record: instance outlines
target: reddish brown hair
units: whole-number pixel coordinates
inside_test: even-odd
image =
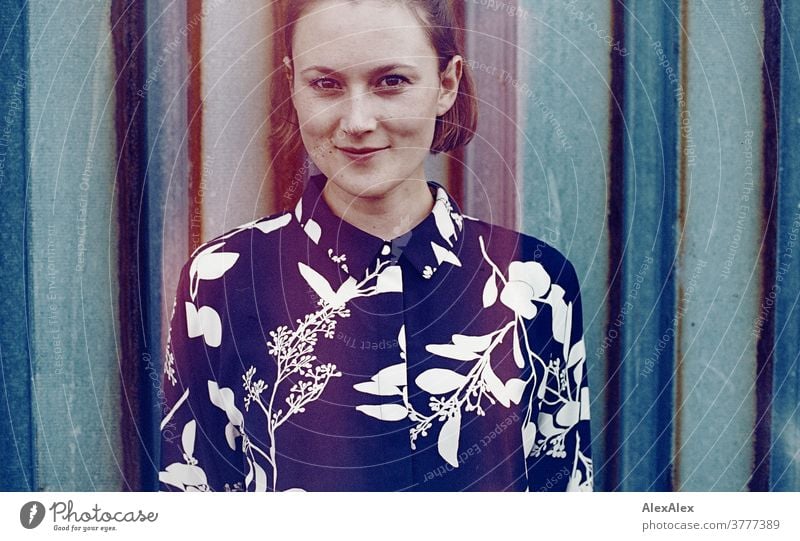
[[[437,118],[431,150],[433,154],[453,150],[469,143],[474,136],[477,125],[477,100],[474,80],[466,60],[462,64],[462,75],[456,100],[448,112]],[[439,58],[439,73],[443,72],[454,55],[463,56],[463,29],[457,25],[453,9],[447,0],[389,0],[403,3],[410,8],[426,33]],[[273,79],[272,95],[275,106],[273,137],[276,141],[285,143],[284,150],[290,151],[297,148],[301,142],[297,117],[288,90],[285,77],[276,73]],[[320,0],[286,0],[281,3],[281,29],[283,34],[281,59],[285,55],[292,59],[292,41],[296,22],[311,5]],[[348,0],[356,3],[361,0]],[[279,70],[283,73],[282,65]]]

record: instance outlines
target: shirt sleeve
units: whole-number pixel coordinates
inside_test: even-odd
[[[529,491],[593,491],[593,470],[591,458],[590,407],[585,348],[583,333],[581,296],[577,276],[573,266],[567,261],[560,282],[554,282],[547,302],[552,310],[553,343],[556,351],[548,362],[542,378],[534,392],[532,421],[527,428],[532,445],[526,459],[528,475]]]
[[[219,387],[215,373],[219,365],[220,344],[223,339],[219,312],[225,311],[222,306],[213,306],[213,295],[203,295],[204,291],[213,293],[209,283],[200,281],[190,259],[181,270],[177,292],[174,300],[164,362],[161,399],[162,409],[161,432],[161,462],[159,474],[159,487],[161,491],[243,491],[242,450],[243,417],[235,405],[233,389]],[[203,306],[205,301],[212,306]]]

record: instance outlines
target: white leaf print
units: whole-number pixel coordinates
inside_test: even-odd
[[[207,487],[207,477],[203,469],[197,466],[190,465],[179,463],[173,463],[166,467],[164,471],[159,472],[159,481],[185,491],[189,491],[196,487]]]
[[[583,421],[584,420],[590,420],[590,402],[589,391],[588,387],[585,386],[581,388],[580,395],[580,414],[579,419]]]
[[[400,387],[407,385],[406,374],[406,367],[405,363],[400,363],[385,368],[381,370],[371,378],[373,381],[359,383],[354,385],[355,389],[361,392],[381,396],[403,395]]]
[[[161,422],[160,428],[163,432],[164,429],[169,423],[175,413],[178,409],[185,401],[188,398],[190,389],[188,387],[182,395],[176,402],[172,407],[170,411],[164,417]]]
[[[333,304],[335,294],[326,278],[310,267],[301,262],[298,262],[299,271],[309,285],[319,297],[329,304]]]
[[[509,282],[516,281],[525,283],[531,287],[535,298],[541,298],[547,293],[551,286],[551,278],[544,268],[539,262],[533,261],[528,261],[524,262],[518,261],[512,261],[509,265],[509,269],[508,274],[509,278]]]
[[[235,264],[239,257],[239,253],[227,252],[220,252],[218,253],[205,253],[201,254],[194,259],[191,267],[197,275],[200,280],[213,280],[221,277]]]
[[[539,383],[537,390],[537,397],[539,400],[543,399],[545,395],[547,390],[546,379],[545,380]]]
[[[580,403],[575,401],[568,401],[563,404],[556,414],[556,422],[563,427],[572,427],[578,422],[580,411]]]
[[[434,206],[432,213],[433,212],[437,228],[442,238],[452,246],[451,237],[455,237],[456,235],[455,227],[449,211],[440,196],[447,196],[444,194],[437,194],[437,201]]]
[[[492,306],[496,302],[498,295],[498,290],[496,280],[495,272],[493,271],[487,280],[484,287],[482,296],[483,306],[485,308]]]
[[[295,488],[292,488],[284,490],[284,492],[307,492],[307,491],[303,489],[298,487],[293,487]]]
[[[298,222],[300,222],[302,218],[302,199],[297,202],[297,203],[295,207],[295,216]]]
[[[201,246],[194,252],[198,255],[195,257],[199,257],[200,255],[212,253],[224,246],[225,242],[217,242],[207,246]]]
[[[283,227],[288,224],[291,220],[291,214],[288,212],[276,218],[256,223],[254,227],[258,229],[262,232],[266,234],[270,233]]]
[[[552,415],[548,413],[540,412],[537,419],[539,432],[544,438],[548,439],[556,435],[561,434],[564,430],[560,428],[556,428],[554,424],[554,420]]]
[[[462,265],[455,253],[444,247],[443,247],[432,241],[431,242],[431,246],[432,248],[438,263],[446,262],[450,263],[455,266],[461,267]]]
[[[538,312],[537,306],[532,302],[533,296],[533,290],[530,285],[519,281],[510,281],[504,286],[500,296],[501,302],[520,316],[527,319],[532,319]]]
[[[382,389],[379,383],[375,381],[369,381],[358,383],[353,385],[354,389],[360,392],[378,396],[388,396],[402,394],[399,389],[389,389],[391,388]]]
[[[452,344],[428,344],[425,349],[430,353],[439,356],[452,359],[464,361],[472,361],[480,358],[480,355],[464,347]]]
[[[516,324],[514,329],[513,348],[513,355],[516,366],[521,369],[525,367],[525,358],[522,351],[520,341],[521,343],[517,325]]]
[[[391,385],[400,387],[406,385],[407,381],[406,367],[405,363],[400,363],[384,368],[377,373],[373,378],[381,383],[381,385]]]
[[[248,466],[248,472],[245,478],[245,485],[247,488],[250,484],[254,476],[253,462],[248,456],[247,460]]]
[[[194,450],[196,427],[196,420],[191,420],[185,424],[182,434],[182,445],[185,455],[191,458],[194,454]]]
[[[376,294],[396,292],[402,292],[402,272],[399,265],[390,265],[378,275],[376,285]]]
[[[506,382],[505,387],[511,402],[517,405],[519,404],[523,393],[525,389],[526,383],[524,380],[517,378],[511,378]]]
[[[200,280],[212,280],[220,277],[235,264],[238,259],[239,254],[231,252],[226,252],[214,253],[226,243],[221,242],[202,249],[193,259],[189,269],[190,283],[190,295],[193,301],[196,298]]]
[[[398,334],[398,342],[400,350],[400,356],[404,361],[406,358],[406,344],[405,329],[404,325],[402,325]]]
[[[267,478],[266,473],[262,467],[258,463],[254,462],[253,466],[255,470],[255,492],[266,492],[268,487],[267,486]]]
[[[524,425],[522,430],[523,448],[524,452],[524,456],[529,456],[534,446],[536,434],[536,426],[534,422],[529,422]]]
[[[474,336],[458,334],[451,335],[453,344],[476,353],[482,353],[489,347],[492,341],[492,334],[478,336]]]
[[[202,335],[206,344],[211,347],[218,347],[221,342],[222,332],[221,321],[217,312],[212,307],[204,306],[198,310],[192,302],[185,302],[188,338],[194,338]]]
[[[526,385],[526,381],[516,378],[511,378],[504,385],[494,371],[488,362],[482,374],[488,389],[495,398],[505,407],[510,407],[510,403],[519,404]]]
[[[225,434],[227,442],[231,450],[235,450],[235,439],[242,435],[239,431],[233,424],[229,422],[225,428]]]
[[[360,293],[356,279],[350,276],[339,288],[335,294],[331,304],[336,308],[343,306],[348,302],[359,295]]]
[[[243,416],[240,411],[235,405],[234,398],[234,392],[228,387],[220,388],[217,382],[208,379],[208,384],[209,397],[212,403],[219,408],[225,411],[230,423],[236,426],[240,426],[244,424]]]
[[[460,410],[456,410],[455,415],[451,417],[443,424],[438,439],[438,450],[440,455],[451,465],[456,468],[459,466],[458,461],[458,451],[461,423],[461,415]]]
[[[510,397],[509,397],[505,386],[498,377],[491,367],[490,363],[487,363],[482,375],[484,381],[490,393],[506,408],[510,407]]]
[[[568,359],[567,368],[571,367],[584,360],[585,360],[585,347],[584,340],[581,338],[577,343],[573,345],[569,352]],[[580,378],[576,375],[576,381],[580,382]]]
[[[548,296],[545,300],[552,308],[552,326],[553,338],[560,343],[564,343],[568,338],[566,335],[566,328],[568,307],[564,299],[565,291],[560,285],[554,284]]]
[[[385,421],[397,421],[406,418],[408,414],[408,410],[405,406],[398,404],[384,404],[380,405],[357,405],[355,409],[377,419]]]
[[[315,221],[313,219],[309,219],[305,225],[304,230],[311,240],[317,245],[321,236],[321,228],[319,224]]]
[[[583,476],[580,470],[574,469],[570,476],[570,478],[566,490],[568,492],[592,492],[592,485],[590,479],[582,480]]]
[[[580,362],[573,368],[572,378],[576,385],[580,385],[582,381],[583,376],[584,362]]]
[[[452,335],[452,344],[430,344],[425,347],[427,351],[436,355],[453,359],[467,361],[471,361],[479,358],[484,351],[490,346],[492,339],[492,335],[473,336],[457,334]]]
[[[418,376],[415,381],[418,386],[425,391],[431,394],[445,394],[461,387],[465,382],[467,378],[465,376],[451,370],[438,368],[434,368],[425,371]]]

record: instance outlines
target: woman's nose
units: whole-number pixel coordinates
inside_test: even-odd
[[[351,95],[342,105],[343,109],[340,121],[340,127],[343,132],[349,135],[358,135],[375,130],[377,123],[370,98],[371,97],[368,93],[358,92]]]

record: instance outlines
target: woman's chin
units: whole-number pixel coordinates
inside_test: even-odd
[[[388,180],[386,176],[379,173],[381,172],[362,172],[354,174],[347,171],[343,171],[337,175],[329,178],[328,182],[332,182],[341,190],[354,197],[375,198],[379,198],[390,192],[403,182],[396,179]]]

